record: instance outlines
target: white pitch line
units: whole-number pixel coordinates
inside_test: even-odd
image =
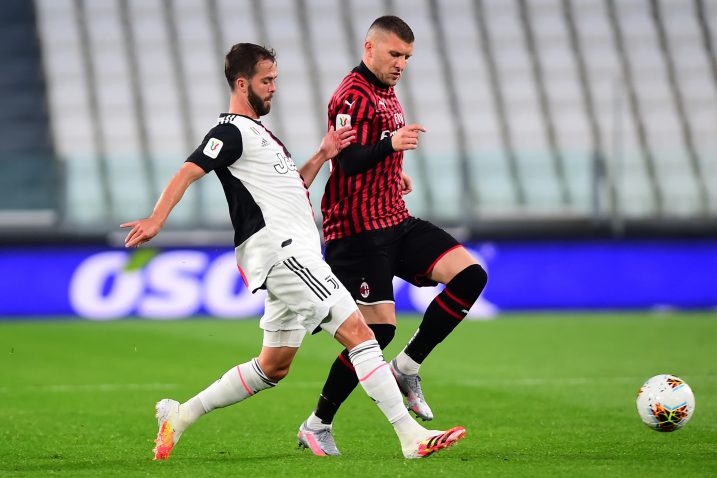
[[[495,386],[506,387],[532,387],[558,385],[579,386],[594,384],[632,384],[638,387],[649,377],[573,377],[571,378],[528,378],[506,379],[465,379],[449,381],[445,380],[429,381],[433,387],[456,385],[474,388]],[[0,394],[20,392],[58,393],[85,392],[147,391],[178,389],[179,384],[151,383],[149,384],[66,384],[11,387],[0,387]],[[323,386],[323,382],[315,381],[294,381],[289,379],[281,384],[281,388],[301,388],[318,389]],[[717,379],[716,375],[690,376],[686,375],[682,377],[687,381],[715,382]],[[190,385],[185,383],[182,387]]]
[[[538,378],[496,379],[461,379],[453,381],[440,380],[431,382],[436,386],[442,386],[451,384],[472,387],[481,387],[494,385],[499,386],[536,386],[563,385],[576,386],[594,384],[637,384],[638,387],[644,383],[649,377],[644,377],[594,377]],[[712,375],[696,376],[691,376],[685,375],[681,377],[688,382],[695,381],[710,382],[717,381],[717,376]]]
[[[70,392],[106,392],[125,391],[129,390],[134,391],[146,391],[174,389],[178,387],[176,384],[168,384],[154,383],[152,384],[68,384],[46,385],[41,385],[14,387],[0,387],[0,393],[21,392],[61,393]]]

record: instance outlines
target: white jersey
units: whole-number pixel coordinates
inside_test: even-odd
[[[249,290],[254,291],[263,286],[270,270],[276,263],[300,252],[320,255],[320,240],[306,186],[288,152],[282,143],[258,121],[242,115],[221,114],[216,126],[210,130],[199,147],[186,160],[195,163],[206,172],[215,171],[221,182],[228,202],[231,220],[235,231],[234,241],[237,261]]]

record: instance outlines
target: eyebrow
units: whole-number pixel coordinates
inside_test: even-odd
[[[389,50],[389,54],[394,55],[410,57],[413,55],[410,53],[403,53],[397,50]]]

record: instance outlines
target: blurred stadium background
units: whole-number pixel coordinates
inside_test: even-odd
[[[489,270],[490,284],[472,316],[492,316],[501,310],[596,310],[672,308],[714,310],[717,305],[717,4],[717,0],[189,0],[6,0],[0,13],[2,79],[0,83],[0,286],[4,291],[0,317],[77,316],[104,319],[135,315],[164,318],[208,314],[227,318],[260,314],[262,297],[247,295],[235,271],[225,199],[213,176],[191,189],[151,249],[123,251],[120,223],[147,215],[165,183],[226,107],[229,95],[223,75],[223,56],[232,44],[243,41],[265,44],[278,50],[279,89],[266,124],[283,140],[299,164],[312,153],[324,131],[326,102],[339,80],[360,60],[364,34],[375,17],[392,12],[410,23],[416,35],[415,54],[398,89],[408,120],[428,127],[419,150],[406,155],[405,168],[414,181],[414,192],[406,198],[412,213],[446,227],[464,241]],[[404,312],[421,311],[435,292],[412,289],[397,280],[397,307]],[[312,185],[312,202],[318,207],[327,170]]]

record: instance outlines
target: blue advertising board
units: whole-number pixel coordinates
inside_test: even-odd
[[[202,248],[140,249],[133,250],[91,247],[15,247],[0,249],[0,317],[46,317],[74,315],[96,320],[108,320],[131,316],[162,319],[207,315],[229,318],[253,317],[262,313],[264,292],[251,293],[245,288],[236,266],[233,249]],[[469,314],[475,317],[489,317],[503,311],[646,309],[660,307],[687,309],[717,309],[717,240],[672,241],[668,240],[628,241],[504,242],[470,243],[466,245],[489,273],[488,287]],[[437,293],[434,288],[416,288],[396,278],[394,285],[397,311],[406,313],[423,311]]]

